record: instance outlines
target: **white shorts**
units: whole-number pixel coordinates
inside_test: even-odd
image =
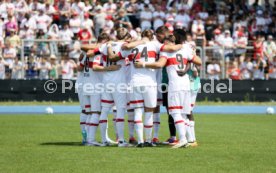
[[[127,105],[126,109],[129,110],[134,109],[130,106],[131,96],[130,90],[132,89],[128,89],[127,98]]]
[[[135,86],[137,87],[133,87],[130,95],[131,99],[130,104],[131,108],[137,108],[142,107],[155,108],[157,105],[157,87],[155,86]]]
[[[84,110],[85,110],[84,97],[83,99],[84,96],[82,91],[83,90],[79,88],[77,89],[78,97],[81,109]]]
[[[197,95],[198,92],[196,91],[191,91],[191,111],[194,109],[196,101]]]
[[[171,114],[175,113],[186,114],[190,114],[191,112],[191,92],[189,91],[176,91],[174,92],[168,92],[168,105],[169,113]]]
[[[94,95],[84,95],[83,97],[83,101],[85,105],[85,112],[100,112],[101,110],[101,104],[100,99],[101,101],[101,96],[100,94],[96,94]]]
[[[108,93],[103,93],[102,95],[101,102],[101,106],[106,107],[111,107],[116,106],[118,108],[126,108],[127,104],[127,94],[125,91],[124,93],[114,92],[110,93],[106,92]]]

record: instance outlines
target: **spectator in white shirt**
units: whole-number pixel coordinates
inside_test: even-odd
[[[15,58],[15,61],[14,62],[10,67],[12,71],[11,79],[23,79],[23,74],[24,66],[22,62],[17,59],[19,58]]]
[[[73,46],[69,53],[68,57],[76,62],[77,62],[79,57],[81,53],[81,46],[79,42],[77,41],[76,41]]]
[[[276,79],[276,55],[275,57],[274,55],[273,60],[271,63],[271,72],[269,76],[270,79]]]
[[[46,0],[44,11],[45,14],[52,17],[53,14],[57,12],[56,11],[54,7],[53,8],[53,4],[52,6],[50,0]]]
[[[95,12],[93,20],[94,20],[95,28],[95,33],[96,37],[98,37],[101,31],[104,27],[106,23],[106,16],[107,16],[105,12],[102,10],[102,6],[96,6],[95,8]]]
[[[159,27],[163,25],[164,25],[165,15],[165,14],[162,10],[160,5],[158,5],[156,6],[156,10],[157,11],[153,12],[153,27],[155,31],[158,27]]]
[[[246,51],[246,47],[248,43],[247,38],[243,32],[239,31],[237,35],[237,38],[235,39],[234,46],[236,48],[235,51],[235,55],[238,59],[239,63],[242,63],[244,60]]]
[[[63,31],[62,29],[59,33],[59,36],[60,40],[64,40],[60,42],[60,46],[61,45],[63,50],[66,50],[71,43],[72,39],[74,36],[73,32],[70,29],[68,24],[65,24],[63,27]]]
[[[10,67],[13,63],[15,58],[16,58],[16,49],[12,47],[11,46],[9,42],[6,43],[6,48],[4,50],[3,57],[6,63],[6,69],[5,67],[6,71],[5,69],[6,73],[6,78],[9,79],[10,79],[11,75],[11,72]]]
[[[73,14],[73,18],[70,19],[69,22],[70,27],[72,32],[73,32],[75,40],[77,37],[77,35],[80,30],[81,25],[81,21],[79,16],[77,12],[74,12]]]
[[[94,26],[93,19],[92,21],[89,17],[89,13],[85,13],[84,16],[84,20],[82,22],[82,26],[84,26],[88,29],[91,34],[92,36],[93,34],[93,30]]]
[[[36,17],[37,30],[38,29],[40,29],[43,30],[46,34],[48,30],[48,28],[50,25],[52,21],[52,17],[51,19],[48,15],[44,14],[44,12],[42,8],[39,9],[39,13]]]
[[[69,57],[65,56],[61,62],[61,67],[62,79],[72,79],[74,75],[74,70],[77,66],[75,62],[74,61],[69,59]]]
[[[48,62],[46,57],[43,57],[38,64],[37,68],[39,71],[39,79],[49,79],[49,72],[51,69],[51,64]]]
[[[149,8],[148,4],[146,4],[144,5],[144,9],[145,10],[141,11],[140,16],[140,20],[142,32],[143,31],[146,29],[151,29],[152,25],[151,23],[152,21],[152,13]]]
[[[247,57],[244,62],[241,63],[240,68],[241,75],[241,79],[250,79],[252,78],[253,68],[253,63],[251,62],[251,58],[249,57]]]
[[[224,54],[225,60],[227,63],[231,60],[234,60],[233,54],[234,42],[232,38],[229,30],[226,30],[224,33],[224,37],[222,37],[219,41],[220,46],[224,47]]]
[[[215,60],[214,60],[209,64],[207,65],[207,69],[208,79],[219,80],[219,76],[221,72],[220,66],[218,62]]]
[[[53,55],[58,55],[58,48],[57,44],[60,43],[56,41],[59,40],[59,29],[57,25],[55,24],[53,24],[50,28],[48,34],[48,39],[50,40],[54,40],[49,43],[50,49],[50,53]]]
[[[115,3],[113,3],[113,0],[108,0],[108,2],[106,2],[103,6],[103,10],[108,14],[113,15],[117,9],[117,7]]]

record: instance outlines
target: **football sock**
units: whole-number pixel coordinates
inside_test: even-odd
[[[117,108],[117,112],[116,125],[117,132],[118,136],[118,140],[120,141],[124,141],[124,120],[125,112],[125,108]]]
[[[83,113],[81,113],[80,116],[80,127],[82,132],[86,131],[86,125],[87,115]]]
[[[153,116],[153,123],[154,133],[153,137],[155,138],[159,138],[158,137],[160,126],[160,113],[154,113]]]
[[[146,142],[151,142],[152,140],[152,135],[153,119],[153,112],[145,112],[144,123],[145,136]]]
[[[190,119],[190,124],[191,132],[193,139],[193,141],[196,141],[195,132],[195,121],[191,121]]]
[[[134,112],[128,112],[128,124],[129,134],[129,138],[135,137],[134,136]]]
[[[138,143],[144,143],[143,134],[143,125],[142,118],[143,112],[143,108],[136,108],[134,111],[134,118],[135,128],[137,136]]]
[[[185,124],[183,117],[182,118],[181,114],[179,114],[175,113],[177,114],[172,114],[172,118],[173,117],[176,129],[179,135],[179,141],[186,142],[187,142],[186,135],[185,137],[186,133]]]
[[[193,137],[191,131],[191,129],[189,123],[190,125],[189,119],[188,119],[186,114],[182,114],[182,116],[185,122],[186,133],[186,137],[188,141],[189,142],[193,142]]]
[[[87,140],[88,142],[92,142],[96,140],[95,138],[98,125],[99,125],[99,114],[95,113],[93,113],[91,117],[89,122],[88,133]]]
[[[115,111],[113,111],[113,121],[112,121],[113,123],[114,131],[117,139],[118,137],[118,133],[116,124],[117,114],[117,110]]]
[[[102,109],[99,122],[100,126],[101,134],[102,142],[106,142],[107,140],[107,117],[110,110],[110,108],[108,107],[102,107]]]
[[[173,117],[170,115],[169,114],[168,121],[170,134],[171,138],[172,136],[176,136],[176,127],[175,126]]]

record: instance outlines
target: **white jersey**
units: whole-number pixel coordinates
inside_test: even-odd
[[[124,57],[120,55],[121,46],[125,43],[123,42],[112,42],[111,47],[112,45],[112,50],[116,53],[114,54],[119,54],[120,58],[121,58],[119,61],[115,62],[110,62],[107,58],[107,44],[103,44],[99,49],[99,50],[102,55],[102,59],[104,67],[105,66],[113,65],[118,64],[116,65],[121,65],[121,67],[120,69],[116,71],[112,71],[104,72],[103,77],[103,83],[117,83],[115,84],[122,83],[126,83],[126,76],[125,78],[126,69],[125,67],[126,65]]]
[[[156,70],[154,69],[140,68],[135,68],[133,62],[137,61],[141,61],[146,63],[150,63],[155,62],[159,51],[160,50],[158,42],[154,41],[152,41],[145,44],[137,46],[137,47],[131,50],[131,61],[132,59],[131,68],[131,85],[136,86],[156,86],[157,81],[156,80]]]
[[[190,91],[190,82],[188,74],[186,74],[183,76],[179,76],[177,73],[177,71],[181,70],[185,70],[187,63],[193,59],[194,58],[194,54],[192,48],[188,46],[184,45],[182,49],[178,51],[171,53],[165,52],[161,52],[160,54],[160,58],[165,58],[167,59],[166,68],[168,74],[169,82],[169,89],[168,87],[169,92],[172,91],[177,91],[186,90]]]

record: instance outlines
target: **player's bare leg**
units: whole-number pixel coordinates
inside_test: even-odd
[[[159,105],[154,109],[153,120],[153,127],[154,133],[152,141],[154,144],[158,144],[159,142],[159,137],[158,139],[159,135],[158,137],[160,126],[160,107]]]
[[[153,120],[153,113],[155,108],[151,108],[145,107],[145,113],[144,122],[145,138],[145,144],[143,145],[150,147],[156,146],[156,145],[152,143],[152,136]]]

